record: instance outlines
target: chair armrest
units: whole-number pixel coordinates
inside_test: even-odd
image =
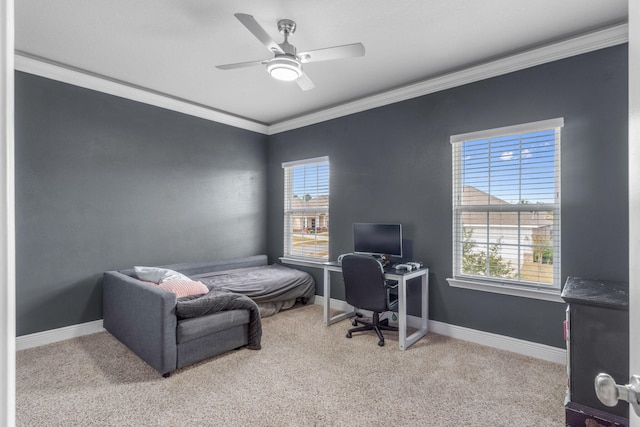
[[[177,359],[176,331],[177,321],[175,313],[176,297],[174,293],[146,283],[116,271],[104,272],[103,279],[103,327],[150,365],[162,374],[171,372],[176,369]]]

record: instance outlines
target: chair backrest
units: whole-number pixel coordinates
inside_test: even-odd
[[[353,254],[347,254],[342,259],[342,270],[345,287],[345,295],[347,303],[358,308],[379,312],[387,311],[387,294],[385,286],[384,271],[382,265],[376,258],[367,255]]]

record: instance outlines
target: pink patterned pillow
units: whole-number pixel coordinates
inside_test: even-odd
[[[178,298],[187,296],[196,295],[206,294],[209,290],[202,282],[189,280],[175,279],[176,280],[171,280],[161,283],[159,287],[168,291],[174,292]]]

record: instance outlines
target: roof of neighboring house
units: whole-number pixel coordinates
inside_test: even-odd
[[[319,208],[327,208],[329,204],[329,195],[321,195],[315,198],[310,198],[308,201],[295,195],[291,201],[291,209],[295,211],[296,210]]]
[[[464,186],[462,190],[462,205],[506,205],[511,204],[506,201],[476,188],[472,186]]]
[[[505,212],[490,212],[489,217],[489,224],[497,226],[501,225],[506,226],[516,226],[518,225],[530,228],[539,228],[552,225],[553,221],[553,213],[545,211],[536,211],[524,212],[520,211],[520,217],[518,222],[518,212],[508,211],[508,206],[514,206],[511,203],[471,186],[463,186],[462,205],[476,205],[505,206]],[[487,225],[487,212],[462,212],[462,220],[464,225]]]

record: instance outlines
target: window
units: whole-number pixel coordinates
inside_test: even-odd
[[[560,278],[560,130],[564,122],[562,118],[452,136],[453,166],[453,255],[454,278],[448,280],[451,285],[518,295],[540,297],[528,293],[548,293],[553,301],[559,296]]]
[[[329,229],[329,157],[321,157],[310,159],[283,163],[285,187],[284,192],[284,257],[315,259],[328,261]]]

